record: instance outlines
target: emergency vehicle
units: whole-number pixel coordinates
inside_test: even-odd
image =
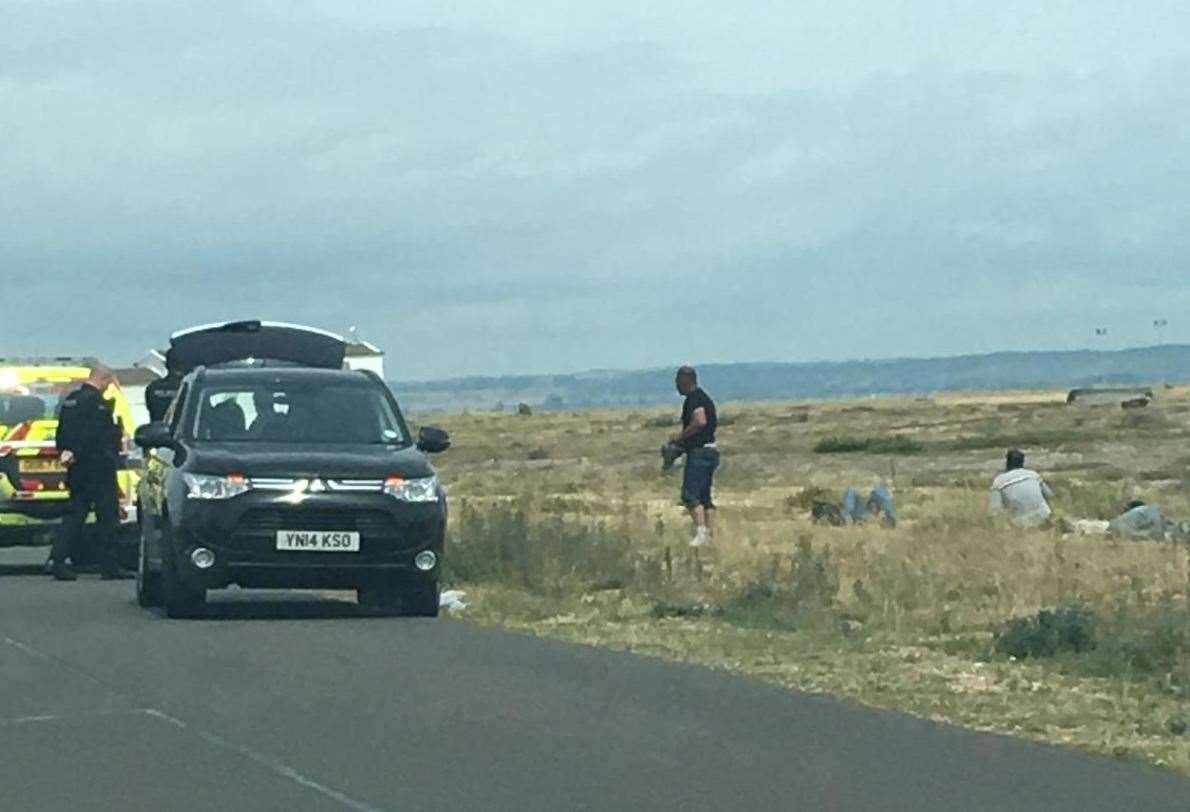
[[[97,369],[104,367],[94,358],[0,358],[0,547],[49,543],[62,517],[67,513],[69,496],[65,473],[54,441],[61,402]],[[142,458],[130,439],[134,424],[130,405],[114,379],[103,395],[113,403],[115,415],[123,425],[124,451],[118,477],[121,530],[121,541],[135,546],[137,513],[134,501]]]

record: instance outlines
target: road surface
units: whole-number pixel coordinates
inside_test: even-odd
[[[15,554],[0,551],[0,809],[6,810],[503,810],[629,809],[750,810],[1097,810],[1186,809],[1190,804],[1190,782],[1154,769],[935,724],[825,698],[797,694],[707,670],[491,631],[455,621],[364,617],[354,605],[295,593],[217,593],[212,620],[172,621],[134,606],[131,583],[85,579],[64,585],[1,562]]]

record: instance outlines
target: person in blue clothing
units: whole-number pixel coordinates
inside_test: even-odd
[[[896,514],[895,505],[891,494],[886,485],[882,482],[871,491],[866,501],[862,500],[860,492],[854,487],[848,488],[844,495],[842,506],[842,512],[845,520],[852,523],[859,523],[871,518],[877,518],[887,527],[896,527]]]
[[[895,505],[891,492],[886,483],[882,482],[874,487],[865,501],[859,489],[850,486],[845,492],[841,503],[814,500],[811,510],[811,518],[814,523],[823,523],[835,526],[864,523],[870,519],[878,519],[884,527],[895,528],[897,519]]]

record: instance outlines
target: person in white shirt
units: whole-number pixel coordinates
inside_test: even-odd
[[[1021,451],[1014,449],[1008,452],[1006,458],[1006,470],[995,478],[991,487],[990,508],[995,513],[1006,513],[1013,522],[1022,527],[1037,527],[1047,522],[1053,513],[1050,503],[1054,494],[1038,473],[1025,467],[1025,456]]]

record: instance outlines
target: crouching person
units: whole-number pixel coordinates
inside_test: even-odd
[[[993,513],[1005,515],[1014,523],[1022,527],[1040,527],[1049,521],[1053,513],[1051,504],[1054,494],[1038,472],[1025,468],[1025,455],[1021,451],[1013,449],[1006,453],[1006,470],[996,477],[991,485],[990,506]]]
[[[699,385],[694,367],[684,366],[678,370],[675,381],[677,390],[685,399],[681,415],[682,431],[672,436],[670,442],[684,451],[686,457],[681,494],[681,500],[691,516],[696,531],[690,546],[700,547],[711,544],[716,510],[712,497],[714,475],[721,459],[716,445],[717,413],[715,403]]]

